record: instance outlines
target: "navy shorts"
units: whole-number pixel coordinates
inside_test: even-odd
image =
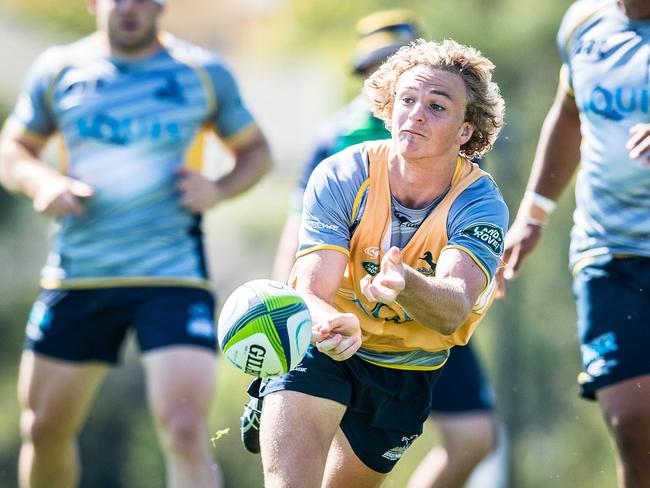
[[[124,287],[118,288],[68,290],[64,289],[42,290],[32,308],[27,326],[25,347],[41,354],[68,361],[100,361],[114,364],[118,362],[121,347],[128,332],[132,330],[135,334],[141,352],[172,345],[183,344],[200,346],[216,351],[214,314],[215,302],[212,294],[208,290],[191,287]]]
[[[372,364],[355,356],[345,361],[335,361],[311,346],[300,364],[284,376],[268,380],[262,388],[261,396],[281,390],[297,391],[318,397],[331,399],[348,407],[339,425],[358,458],[371,469],[381,473],[388,473],[408,448],[422,432],[423,425],[429,413],[433,386],[440,371],[416,371],[387,368]]]
[[[601,263],[590,264],[581,269],[574,278],[573,287],[577,307],[578,327],[583,369],[578,378],[582,397],[594,400],[598,389],[638,376],[650,374],[650,361],[647,354],[650,348],[650,258],[634,258],[614,259],[610,258]]]
[[[441,370],[433,392],[432,404],[431,409],[433,414],[463,414],[482,411],[491,411],[493,407],[493,393],[483,373],[478,359],[471,345],[465,346],[456,346],[451,349],[449,358]]]

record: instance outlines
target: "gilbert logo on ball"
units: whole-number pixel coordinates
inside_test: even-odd
[[[305,355],[311,339],[312,320],[308,309],[302,297],[294,290],[281,282],[265,279],[256,279],[243,284],[233,291],[224,304],[218,320],[218,343],[227,359],[237,368],[252,376],[263,377],[282,375],[297,365]]]

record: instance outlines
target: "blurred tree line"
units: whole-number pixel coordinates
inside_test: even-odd
[[[532,488],[546,486],[573,488],[616,486],[611,447],[596,407],[578,398],[575,378],[580,368],[571,281],[567,266],[568,238],[574,199],[569,191],[562,198],[538,249],[525,265],[521,277],[510,286],[508,299],[496,303],[475,337],[496,392],[498,415],[507,432],[508,488]],[[380,8],[409,8],[418,13],[425,37],[434,39],[451,38],[479,49],[496,64],[495,76],[506,101],[506,126],[486,164],[503,191],[513,218],[527,178],[541,123],[554,95],[560,63],[555,44],[555,34],[570,0],[538,2],[514,0],[392,1],[382,0],[267,0],[268,7],[254,25],[257,34],[245,45],[250,55],[318,59],[340,75],[350,97],[359,90],[359,82],[348,76],[348,62],[355,42],[354,25],[357,18]],[[46,221],[34,215],[28,202],[0,192],[0,407],[0,487],[15,486],[19,438],[15,380],[27,310],[37,292],[37,275],[45,254]],[[146,411],[139,363],[130,349],[125,353],[125,364],[106,380],[81,439],[84,467],[83,486],[97,488],[163,486],[163,468],[150,419]],[[245,279],[268,276],[285,209],[285,201],[294,175],[275,175],[250,193],[208,214],[208,245],[232,254],[235,245],[241,255],[256,253],[259,267],[228,276],[226,288],[218,290],[223,297]],[[238,422],[247,378],[225,365],[221,369],[211,425],[215,431],[230,428],[230,433],[215,442],[215,451],[231,487],[261,486],[259,459],[246,453],[239,443]],[[79,0],[3,0],[14,15],[34,23],[43,22],[76,35],[92,31],[93,21]],[[436,435],[420,439],[385,485],[401,487]],[[231,238],[210,237],[209,226],[226,229]],[[0,120],[4,120],[13,99],[0,103]],[[295,154],[295,167],[304,154]]]

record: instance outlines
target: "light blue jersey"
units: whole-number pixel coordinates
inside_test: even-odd
[[[349,249],[350,240],[364,213],[367,194],[368,166],[368,154],[363,143],[347,148],[325,160],[314,169],[304,195],[303,208],[303,222],[300,232],[298,255],[316,247]],[[461,193],[451,206],[447,222],[447,232],[450,246],[457,246],[466,250],[487,273],[487,282],[491,283],[503,251],[503,236],[508,223],[508,209],[497,186],[488,176],[480,178]],[[402,206],[396,200],[392,199],[391,245],[404,248],[420,225],[442,199],[442,195],[424,209],[412,209]],[[467,230],[485,222],[489,222],[500,229],[500,236],[492,242],[480,238]]]
[[[242,102],[235,81],[227,68],[215,54],[167,35],[160,36],[163,48],[147,58],[132,61],[107,57],[94,34],[73,44],[49,49],[34,62],[10,122],[24,128],[26,136],[46,138],[57,132],[61,133],[67,158],[63,172],[94,187],[94,196],[85,202],[86,214],[80,217],[68,216],[60,221],[43,275],[42,285],[47,288],[171,284],[205,285],[206,274],[203,256],[199,216],[182,209],[177,185],[179,167],[190,164],[195,170],[201,167],[188,161],[198,138],[204,128],[213,129],[226,143],[256,127],[251,115]]]
[[[574,96],[579,109],[582,135],[581,162],[576,183],[576,205],[571,243],[571,267],[576,266],[598,257],[619,254],[650,257],[650,167],[642,165],[642,161],[630,159],[625,145],[630,138],[629,129],[637,123],[650,123],[650,21],[633,21],[626,17],[617,6],[616,0],[579,0],[567,11],[558,34],[558,45],[564,64],[562,72],[568,89]]]

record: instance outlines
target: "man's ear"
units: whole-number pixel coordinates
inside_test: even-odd
[[[468,122],[464,122],[460,128],[458,133],[457,140],[460,146],[464,145],[468,141],[469,141],[473,134],[474,130],[474,126]]]

